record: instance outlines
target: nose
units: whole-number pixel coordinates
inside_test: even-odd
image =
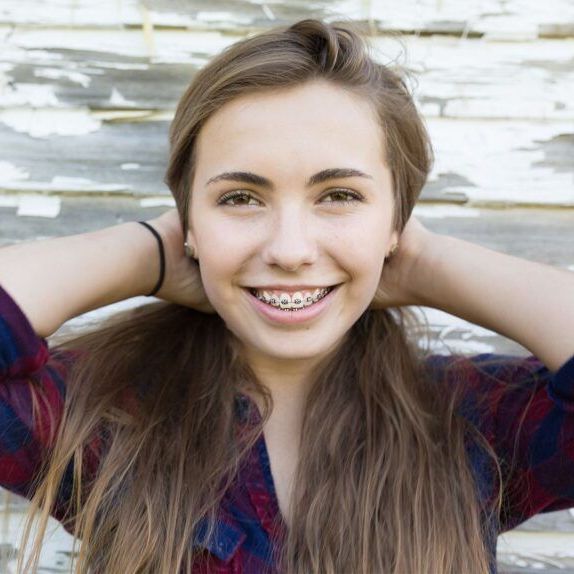
[[[308,216],[302,207],[293,204],[277,210],[274,217],[270,219],[268,231],[263,252],[264,262],[269,265],[276,265],[290,271],[295,271],[303,264],[312,264],[317,258],[316,226],[311,223]]]

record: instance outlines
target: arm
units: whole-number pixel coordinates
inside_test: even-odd
[[[36,334],[26,316],[11,296],[0,286],[0,486],[29,499],[33,493],[34,482],[39,466],[52,446],[63,413],[68,373],[76,358],[76,352],[63,350],[49,351],[47,341]],[[85,468],[89,474],[95,472],[98,464],[98,453],[103,443],[98,435],[84,450]],[[66,470],[64,487],[61,492],[62,498],[52,515],[59,520],[63,519],[73,474],[73,464]]]
[[[503,484],[503,501],[500,517],[499,532],[511,530],[534,515],[574,507],[574,455],[572,447],[574,443],[574,355],[553,374],[535,355],[522,357],[489,353],[475,355],[431,355],[425,360],[432,378],[446,383],[446,395],[460,389],[463,398],[457,411],[480,431],[494,450],[501,465]],[[480,457],[477,452],[469,458],[475,474],[482,486],[484,495],[493,502],[500,486],[495,466],[484,462],[490,459],[479,446]]]
[[[66,321],[88,311],[151,291],[159,275],[159,263],[157,242],[151,233],[137,222],[129,222],[92,232],[12,245],[0,249],[0,283],[24,312],[38,335],[45,338],[53,333]]]
[[[557,371],[574,353],[574,273],[547,265],[526,260],[499,252],[453,237],[433,233],[429,247],[421,252],[417,261],[417,272],[411,274],[411,286],[418,304],[436,308],[486,328],[518,342],[543,361],[550,371]]]

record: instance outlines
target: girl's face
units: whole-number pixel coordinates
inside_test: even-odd
[[[226,104],[206,122],[197,139],[197,165],[191,193],[189,243],[196,248],[203,284],[210,302],[253,359],[280,361],[316,359],[335,349],[349,329],[371,303],[380,279],[385,255],[399,237],[391,229],[393,207],[391,173],[385,163],[381,129],[374,111],[365,100],[325,81],[317,81],[267,94],[244,96]],[[282,293],[295,294],[297,310],[284,311],[259,300],[251,292],[252,287],[278,300]],[[317,288],[337,287],[317,303],[311,298]],[[299,300],[312,304],[302,309]]]

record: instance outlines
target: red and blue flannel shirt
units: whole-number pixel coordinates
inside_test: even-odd
[[[513,528],[536,514],[574,507],[574,355],[553,374],[534,356],[520,357],[484,353],[466,357],[462,355],[430,355],[426,360],[431,373],[438,378],[445,375],[451,385],[464,384],[464,397],[460,410],[485,436],[502,462],[510,461],[514,453],[518,470],[505,490],[502,518],[487,528],[487,542],[491,555],[491,571],[496,572],[496,535]],[[30,496],[30,485],[48,441],[49,409],[57,419],[63,407],[66,371],[70,363],[65,356],[49,350],[47,341],[37,335],[16,301],[0,285],[0,486],[26,497]],[[207,541],[198,533],[193,542],[211,573],[260,574],[274,571],[272,552],[287,531],[280,513],[264,437],[260,437],[233,486],[226,494],[219,509],[216,536]],[[492,496],[496,479],[481,448],[469,448],[469,455],[481,496]],[[40,411],[36,424],[32,425],[32,386],[26,383],[33,374],[49,400],[37,402]],[[506,381],[519,383],[519,387],[508,394],[501,394],[491,375]],[[237,395],[237,414],[241,417],[249,398],[244,395]],[[478,413],[475,400],[479,390],[489,398]],[[498,359],[495,366],[483,366],[484,360]],[[64,475],[64,481],[72,481],[72,468]],[[70,491],[70,484],[62,484],[63,496]],[[517,427],[524,416],[522,429],[518,438]],[[258,419],[258,411],[254,408],[252,416]],[[59,519],[59,510],[53,516]],[[199,572],[199,566],[191,571]]]

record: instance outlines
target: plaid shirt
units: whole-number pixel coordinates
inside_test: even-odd
[[[520,357],[484,353],[467,357],[460,355],[431,355],[426,360],[431,373],[437,377],[445,376],[450,385],[464,384],[464,398],[459,412],[477,426],[493,447],[502,462],[511,460],[518,426],[525,415],[515,455],[518,471],[505,489],[501,521],[487,527],[487,544],[490,550],[492,572],[496,572],[496,539],[499,533],[512,529],[536,514],[574,507],[574,355],[553,374],[534,356]],[[22,310],[0,285],[0,486],[29,498],[32,479],[48,443],[49,410],[56,414],[56,422],[62,410],[65,390],[64,382],[70,358],[49,350],[47,341],[36,334]],[[271,553],[285,535],[286,527],[280,513],[272,476],[267,448],[263,435],[256,444],[232,489],[226,493],[219,510],[216,537],[204,541],[200,530],[193,542],[205,561],[201,571],[225,574],[260,574],[274,571]],[[492,497],[497,483],[483,451],[471,446],[469,453],[472,468],[477,478],[480,496]],[[43,388],[47,400],[38,402],[39,414],[37,425],[32,424],[32,387],[26,383],[32,374]],[[503,396],[490,375],[520,384],[519,388]],[[60,495],[64,501],[70,491],[72,472],[70,467],[64,477]],[[250,399],[244,395],[238,395],[236,406],[240,417]],[[488,399],[479,414],[476,399],[479,389]],[[483,361],[498,358],[496,366],[484,366]],[[199,574],[201,566],[197,562],[191,574]],[[61,511],[56,510],[53,516],[59,520]],[[258,418],[258,411],[254,408],[252,416]],[[97,466],[97,459],[90,464]]]

